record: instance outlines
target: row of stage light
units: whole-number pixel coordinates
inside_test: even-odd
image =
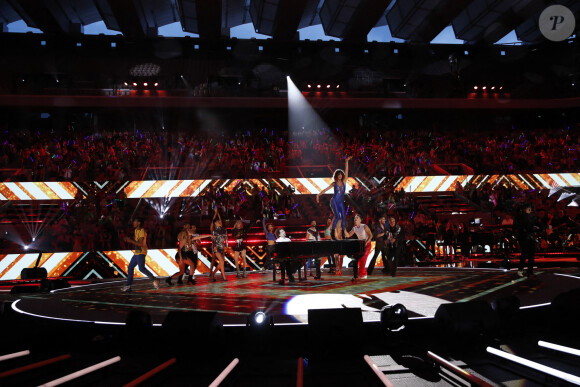
[[[134,82],[128,83],[130,82],[124,82],[123,85],[125,87],[130,87],[137,88],[142,87],[146,88],[149,87],[153,87],[155,88],[159,86],[159,82]]]

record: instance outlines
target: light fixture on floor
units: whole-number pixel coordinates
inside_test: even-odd
[[[384,330],[391,330],[389,331],[397,330],[404,326],[408,320],[408,315],[407,310],[405,306],[401,304],[396,304],[394,305],[388,305],[382,308],[380,317],[381,325]]]
[[[248,315],[246,326],[254,328],[260,328],[273,325],[273,321],[272,317],[265,312],[260,310],[257,310]]]

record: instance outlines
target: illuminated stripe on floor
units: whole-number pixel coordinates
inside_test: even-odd
[[[238,357],[232,360],[232,361],[218,376],[209,386],[210,387],[218,387],[229,374],[235,368],[239,362],[239,361]]]
[[[546,366],[540,363],[532,361],[522,357],[514,355],[498,349],[491,347],[487,347],[487,352],[497,356],[511,361],[532,369],[552,376],[566,381],[576,385],[580,385],[580,377],[561,371],[551,367]]]
[[[560,345],[548,342],[542,341],[538,341],[538,346],[554,350],[559,352],[563,352],[569,354],[577,356],[580,356],[580,350],[573,348]]]
[[[455,302],[466,302],[478,298],[509,286],[515,285],[517,283],[527,280],[526,276],[512,281],[495,287],[474,295],[465,298],[457,301]],[[538,272],[537,275],[542,274],[542,272]]]
[[[42,385],[39,387],[53,387],[67,382],[78,378],[85,375],[93,372],[110,365],[118,362],[122,359],[119,355],[110,359],[83,369],[52,381]]]
[[[30,354],[30,352],[29,350],[25,350],[23,351],[17,352],[5,355],[0,356],[0,361],[3,361],[19,357],[26,356]]]
[[[119,303],[99,301],[71,299],[63,299],[60,301],[67,302],[82,303],[103,305],[122,306],[134,308],[135,307],[142,309],[142,308],[157,309],[165,310],[186,311],[202,311],[215,312],[224,313],[220,310],[204,309],[177,307],[165,306],[147,305],[140,303],[130,304],[132,303]],[[227,314],[247,315],[247,312],[238,312],[228,311]],[[210,287],[216,284],[210,283]],[[82,321],[80,320],[69,320],[72,321]],[[39,317],[44,317],[39,315],[35,315]],[[129,295],[133,293],[129,293]]]

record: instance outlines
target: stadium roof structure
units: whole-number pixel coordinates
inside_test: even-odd
[[[8,24],[21,20],[29,27],[38,29],[47,34],[82,35],[84,26],[102,21],[108,29],[116,31],[131,39],[140,39],[158,36],[158,28],[177,22],[181,24],[183,31],[198,34],[203,39],[218,39],[222,37],[229,37],[230,29],[251,22],[257,33],[269,36],[276,40],[292,40],[298,37],[298,29],[321,24],[326,35],[349,41],[365,41],[371,28],[388,25],[393,37],[410,42],[427,43],[434,39],[442,30],[451,25],[457,38],[469,43],[494,43],[514,29],[519,40],[526,43],[539,43],[545,40],[538,28],[538,16],[550,4],[559,4],[568,7],[576,17],[580,16],[580,1],[574,0],[549,1],[545,0],[0,0],[0,30],[5,31]]]

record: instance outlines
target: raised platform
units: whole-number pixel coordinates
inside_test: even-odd
[[[484,300],[490,301],[510,295],[516,295],[524,308],[551,302],[560,293],[580,286],[580,271],[576,268],[537,269],[537,279],[519,278],[516,272],[500,269],[400,268],[395,278],[377,271],[367,279],[352,283],[350,269],[344,269],[341,276],[324,273],[322,281],[309,278],[305,281],[282,285],[272,282],[271,271],[249,273],[247,278],[237,278],[229,273],[227,281],[210,282],[207,275],[197,276],[197,285],[177,285],[169,286],[162,280],[160,290],[155,290],[149,280],[138,279],[134,282],[132,292],[126,293],[121,292],[122,280],[112,280],[80,285],[76,283],[70,288],[44,293],[3,294],[4,300],[15,300],[14,307],[17,311],[39,317],[78,321],[90,321],[115,324],[124,323],[128,311],[136,309],[148,312],[154,324],[162,324],[167,314],[172,311],[214,311],[219,312],[225,325],[245,324],[247,315],[260,308],[273,316],[275,324],[298,324],[307,323],[307,310],[315,308],[338,308],[361,307],[365,321],[379,321],[382,306],[401,303],[408,309],[410,318],[433,317],[438,307],[445,303]]]

